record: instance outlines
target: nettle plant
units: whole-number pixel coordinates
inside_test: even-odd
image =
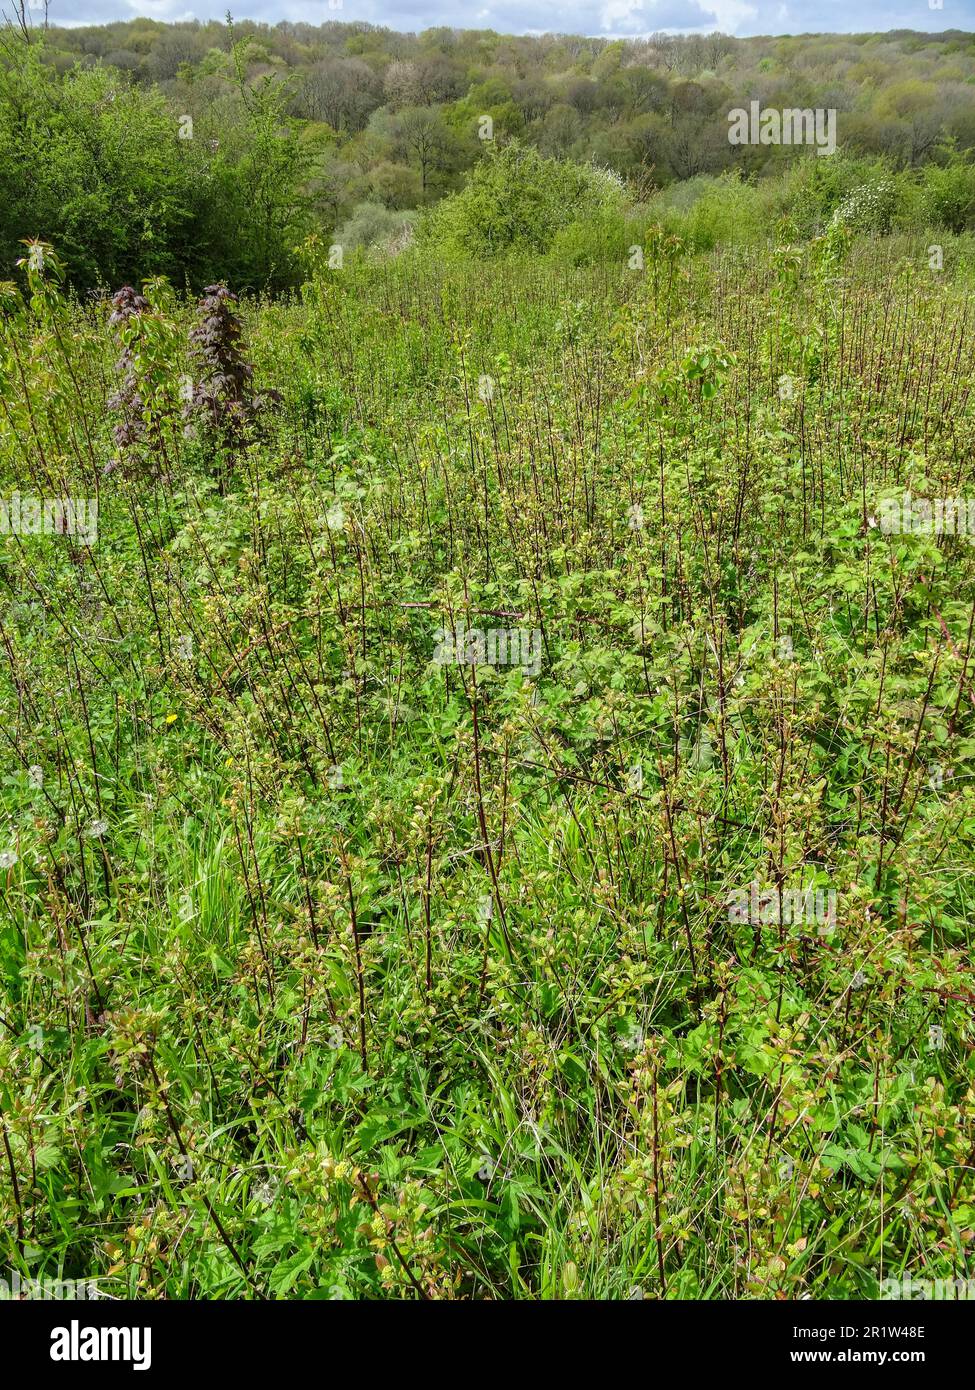
[[[109,326],[115,329],[122,350],[115,369],[122,378],[121,386],[108,400],[108,409],[118,412],[122,418],[112,428],[113,437],[121,449],[129,449],[144,438],[145,428],[143,405],[136,363],[135,345],[139,328],[131,320],[139,320],[144,312],[149,310],[148,300],[129,286],[125,286],[112,297],[112,312],[109,318]]]
[[[683,267],[688,253],[686,242],[679,236],[666,231],[660,225],[652,225],[645,234],[648,293],[657,313],[671,314],[675,311],[682,288],[686,285],[687,273]]]
[[[61,464],[83,470],[90,480],[97,468],[95,445],[96,424],[92,414],[92,400],[97,396],[97,379],[90,366],[96,338],[90,322],[76,311],[76,305],[62,292],[63,266],[50,245],[35,238],[22,241],[26,253],[16,262],[27,283],[23,289],[13,281],[0,282],[0,390],[3,394],[5,423],[12,439],[16,439],[15,470],[22,479],[24,466],[47,479],[47,486]]]
[[[282,398],[276,390],[256,395],[252,386],[253,368],[241,351],[242,326],[235,310],[238,297],[222,285],[209,285],[198,303],[202,320],[190,331],[189,338],[198,373],[184,406],[188,434],[201,430],[231,455],[242,447],[264,409]]]
[[[178,329],[170,315],[172,291],[165,280],[159,278],[146,282],[144,295],[127,285],[112,295],[109,322],[121,352],[114,367],[121,380],[117,391],[108,399],[108,407],[118,418],[111,431],[120,454],[109,462],[104,471],[108,475],[123,463],[137,474],[169,475],[178,443],[175,437],[178,414],[177,369]]]
[[[118,417],[112,435],[121,452],[104,470],[109,473],[124,459],[142,473],[168,477],[173,459],[181,450],[181,439],[197,439],[223,470],[253,435],[262,410],[281,399],[277,392],[255,393],[252,386],[253,368],[241,350],[242,326],[234,308],[238,298],[222,285],[209,285],[198,303],[202,318],[189,332],[189,347],[195,373],[183,371],[183,351],[172,289],[162,277],[146,282],[142,293],[127,285],[112,296],[109,322],[121,351],[115,366],[121,383],[107,404]]]

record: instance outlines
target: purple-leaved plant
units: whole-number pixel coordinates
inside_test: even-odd
[[[261,411],[281,398],[276,391],[256,395],[252,388],[253,369],[240,351],[241,325],[234,308],[238,297],[221,284],[206,287],[199,302],[201,320],[189,333],[191,350],[198,365],[198,378],[184,407],[188,433],[193,433],[195,422],[200,421],[230,449],[238,448]]]
[[[141,394],[134,350],[138,335],[138,320],[150,307],[148,300],[130,286],[125,286],[112,296],[112,312],[109,318],[109,326],[114,329],[121,348],[121,353],[116,363],[116,370],[123,379],[118,391],[109,398],[108,407],[122,416],[113,427],[113,438],[121,450],[128,450],[143,440],[145,436],[144,403]],[[110,474],[118,465],[119,459],[114,459],[108,465],[104,471]]]

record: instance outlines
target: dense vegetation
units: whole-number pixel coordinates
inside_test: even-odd
[[[299,285],[303,273],[295,248],[317,227],[348,250],[361,246],[402,247],[414,222],[491,154],[515,141],[542,156],[612,170],[638,206],[667,189],[682,207],[722,195],[722,179],[737,173],[746,192],[722,239],[766,235],[766,211],[806,214],[803,191],[810,180],[830,180],[838,198],[867,180],[887,179],[892,190],[890,218],[906,228],[945,222],[956,232],[975,227],[975,38],[960,32],[738,39],[721,36],[613,41],[557,36],[515,38],[484,31],[430,30],[416,37],[360,24],[164,24],[142,19],[111,25],[0,35],[0,258],[9,268],[22,238],[41,235],[57,244],[73,284],[85,289],[160,274],[199,290],[216,279],[255,290]],[[727,113],[754,100],[771,107],[835,108],[845,175],[804,147],[729,144]]]
[[[972,1126],[973,556],[964,538],[885,534],[876,522],[885,498],[965,493],[974,445],[971,242],[945,238],[941,273],[918,242],[852,237],[844,227],[806,247],[787,241],[758,256],[696,253],[662,230],[647,245],[644,271],[521,259],[444,264],[418,248],[390,262],[331,270],[313,245],[299,299],[239,305],[215,288],[198,308],[159,281],[82,308],[60,294],[54,253],[34,245],[3,300],[0,456],[8,493],[98,497],[97,545],[63,535],[4,537],[0,1078],[0,1195],[10,1264],[28,1274],[96,1275],[107,1291],[145,1296],[448,1297],[876,1296],[880,1277],[968,1275],[975,1208]],[[437,641],[458,625],[538,630],[541,670],[436,663]],[[735,919],[726,901],[751,883],[836,893],[834,929]]]
[[[972,922],[975,915],[975,505],[967,535],[890,527],[905,498],[975,500],[975,262],[966,117],[971,37],[605,42],[433,33],[411,39],[359,25],[243,30],[136,23],[7,39],[0,88],[9,278],[0,285],[0,1261],[26,1278],[92,1278],[111,1296],[476,1299],[877,1297],[883,1278],[970,1279],[975,1215]],[[611,118],[605,94],[643,83],[670,104],[687,87],[723,104],[803,74],[825,100],[825,72],[860,133],[832,157],[774,150],[770,169],[725,170],[733,147],[700,141],[705,172],[655,164],[648,183],[598,143],[634,123],[692,133],[657,107]],[[428,177],[385,141],[408,111],[462,135],[490,91],[511,135]],[[890,93],[933,86],[941,73],[936,129],[924,148],[906,146]],[[356,115],[325,101],[367,70],[372,84]],[[807,889],[829,907],[811,918],[782,908]],[[548,142],[560,106],[572,141]]]

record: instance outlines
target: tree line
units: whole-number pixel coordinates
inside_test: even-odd
[[[350,244],[392,234],[464,184],[474,165],[512,141],[545,157],[612,170],[640,199],[688,180],[738,173],[749,182],[777,175],[810,151],[778,145],[732,145],[726,114],[757,99],[764,107],[835,108],[843,152],[882,162],[894,172],[958,169],[975,149],[975,36],[958,31],[738,39],[720,35],[611,40],[562,35],[522,37],[439,27],[414,36],[362,23],[264,24],[229,21],[167,25],[150,19],[81,28],[10,26],[0,32],[0,238],[5,268],[13,264],[21,238],[41,235],[57,243],[74,284],[87,288],[159,273],[195,287],[220,278],[245,288],[284,287],[301,274],[295,250],[310,231],[343,229]]]

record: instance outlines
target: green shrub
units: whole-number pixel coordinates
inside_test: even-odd
[[[622,214],[628,203],[623,181],[611,171],[590,166],[575,165],[542,156],[537,150],[512,144],[491,151],[471,172],[464,190],[444,200],[425,220],[419,233],[424,242],[448,253],[491,257],[513,251],[548,252],[560,231],[574,222]]]
[[[809,156],[787,170],[783,178],[783,210],[787,212],[800,237],[814,237],[825,231],[838,208],[858,191],[870,185],[895,179],[891,169],[882,159],[850,155],[841,150],[829,157]],[[905,192],[904,182],[898,181],[895,202],[900,202]],[[845,216],[852,215],[854,207],[850,205]]]
[[[76,69],[58,83],[33,48],[22,47],[14,52],[17,60],[0,70],[0,149],[4,170],[4,195],[0,202],[0,237],[5,275],[11,272],[20,238],[39,237],[56,243],[72,282],[85,286],[136,278],[137,273],[176,275],[191,254],[192,228],[205,178],[198,144],[178,139],[178,127],[160,93],[136,88],[128,78],[107,68]]]
[[[644,224],[642,220],[626,216],[619,210],[602,210],[589,216],[572,221],[556,233],[551,246],[551,256],[557,261],[575,266],[593,265],[613,261],[624,262],[632,246],[641,244]]]
[[[744,182],[737,173],[716,176],[703,175],[669,188],[653,200],[652,207],[667,231],[681,236],[694,250],[708,251],[719,245],[749,244],[761,240],[769,231],[766,198],[759,185]]]
[[[848,194],[835,210],[830,221],[830,228],[843,227],[853,232],[888,234],[891,229],[898,202],[898,187],[894,179],[888,177],[872,181]]]
[[[409,211],[393,211],[379,203],[366,201],[357,205],[348,219],[335,233],[335,242],[346,251],[375,248],[388,249],[402,239],[407,229],[412,227],[416,214]]]
[[[920,187],[921,208],[928,224],[943,225],[956,234],[975,227],[975,166],[968,160],[956,159],[946,166],[927,165],[923,168]]]

